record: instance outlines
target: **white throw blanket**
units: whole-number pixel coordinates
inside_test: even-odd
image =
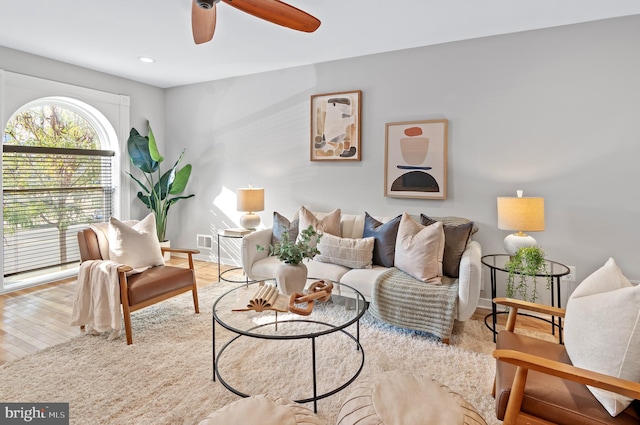
[[[119,336],[122,325],[122,319],[119,281],[117,269],[119,264],[111,261],[97,260],[87,260],[81,264],[78,276],[75,299],[73,305],[71,320],[71,326],[85,326],[86,330],[93,333],[112,331],[108,339],[111,340]]]

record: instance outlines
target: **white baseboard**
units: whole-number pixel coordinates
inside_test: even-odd
[[[491,310],[492,306],[492,304],[491,299],[481,298],[480,298],[477,306],[478,308],[482,308],[486,309]]]

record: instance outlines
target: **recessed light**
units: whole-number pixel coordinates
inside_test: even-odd
[[[155,62],[155,59],[148,57],[140,57],[138,58],[141,62],[146,63],[151,63]]]

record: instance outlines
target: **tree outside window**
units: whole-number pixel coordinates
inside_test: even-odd
[[[5,247],[7,252],[7,239],[12,237],[24,246],[30,243],[28,238],[16,238],[18,234],[44,234],[53,229],[57,232],[57,241],[54,237],[49,248],[42,246],[42,240],[38,240],[39,249],[57,250],[56,264],[65,264],[79,259],[70,257],[67,239],[70,226],[108,220],[111,213],[111,182],[110,156],[106,168],[104,151],[100,151],[100,140],[95,130],[88,121],[74,111],[55,105],[45,105],[22,110],[12,118],[5,129],[3,161],[3,204]],[[19,272],[48,265],[43,256],[29,266],[18,266]],[[5,251],[5,276],[9,265]],[[33,262],[25,260],[23,264]]]

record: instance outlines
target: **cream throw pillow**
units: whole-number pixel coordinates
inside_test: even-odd
[[[299,232],[308,228],[310,224],[316,231],[323,234],[328,233],[336,236],[341,237],[340,221],[341,211],[340,209],[336,209],[331,212],[326,214],[322,214],[320,218],[303,206],[299,210]]]
[[[156,233],[156,225],[155,216],[151,213],[142,220],[132,226],[124,223],[112,217],[109,223],[108,237],[109,241],[109,259],[114,262],[121,264],[128,265],[136,269],[144,268],[161,265],[165,265],[159,242]]]
[[[336,264],[351,268],[363,269],[364,268],[372,268],[372,263],[374,244],[374,238],[372,237],[358,239],[342,238],[325,233],[317,244],[320,254],[316,255],[313,259],[322,262]]]
[[[394,265],[399,269],[419,280],[430,283],[441,283],[442,273],[442,265],[444,250],[444,234],[442,222],[436,222],[428,226],[424,226],[414,221],[407,213],[403,213],[398,230],[396,242]]]
[[[575,366],[640,383],[640,286],[631,284],[611,257],[605,265],[583,280],[571,295],[567,305],[564,326],[564,340],[566,349],[571,361]],[[589,389],[611,415],[615,416],[628,407],[633,399],[600,389],[589,387]]]

